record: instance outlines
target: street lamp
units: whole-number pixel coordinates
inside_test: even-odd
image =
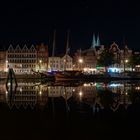
[[[124,71],[125,73],[126,65],[129,61],[130,60],[126,59],[124,61]]]
[[[83,59],[81,58],[80,57],[78,61],[80,65],[80,71],[82,68]]]
[[[128,63],[128,59],[127,60],[126,58],[125,63]]]
[[[41,70],[41,66],[42,60],[39,60],[39,67]]]
[[[6,67],[5,71],[8,72],[8,60],[6,60]]]

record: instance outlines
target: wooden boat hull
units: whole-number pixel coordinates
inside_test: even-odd
[[[70,71],[65,72],[57,73],[55,76],[55,80],[58,81],[76,81],[80,80],[81,74],[82,76],[81,72],[77,71],[79,72]]]

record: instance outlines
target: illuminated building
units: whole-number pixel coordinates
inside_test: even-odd
[[[48,46],[43,44],[39,45],[36,46],[37,54],[37,61],[36,59],[37,63],[37,67],[36,65],[37,69],[37,70],[46,71],[48,68]]]
[[[1,72],[6,71],[6,53],[3,49],[1,52],[0,50],[0,71],[3,71]]]
[[[114,55],[115,59],[117,63],[113,64],[114,65],[110,67],[114,68],[110,70],[113,72],[121,72],[127,70],[131,71],[130,70],[132,69],[128,66],[128,62],[131,55],[132,57],[132,50],[130,49],[125,45],[123,49],[120,49],[118,45],[114,42],[115,43],[111,44],[109,51],[110,49],[110,53],[111,51]]]
[[[16,74],[23,74],[27,73],[28,74],[32,73],[32,70],[36,71],[40,70],[39,71],[47,70],[48,58],[48,47],[42,44],[37,46],[31,45],[31,47],[27,47],[25,44],[23,47],[21,47],[18,45],[14,48],[11,44],[9,47],[7,51],[6,52],[6,62],[5,60],[6,65],[6,69],[10,68],[14,68],[13,69]]]
[[[82,65],[82,69],[83,69],[85,73],[96,73],[96,68],[98,55],[100,54],[104,47],[103,45],[100,45],[100,40],[98,35],[97,39],[96,41],[95,36],[93,33],[93,36],[92,43],[90,48],[85,50],[77,50],[77,52],[75,54],[75,62],[74,60],[77,69],[79,69],[81,66],[80,62],[79,64],[79,59],[82,59],[83,61]],[[100,52],[99,50],[100,48]]]
[[[73,61],[72,57],[69,56],[69,55],[65,55],[62,57],[49,57],[48,66],[48,70],[50,71],[54,70],[52,71],[58,71],[69,70],[73,70]]]
[[[83,65],[82,69],[87,73],[94,74],[94,73],[98,73],[100,70],[98,66],[97,68],[97,60],[100,56],[105,47],[99,43],[96,43],[101,41],[95,41],[95,37],[93,34],[93,38],[91,47],[89,49],[83,50],[81,52],[81,49],[76,52],[74,59],[75,64],[79,69],[79,61],[78,63],[79,58],[82,58],[83,60]],[[132,50],[130,49],[125,45],[126,46],[122,49],[120,49],[118,45],[114,42],[110,46],[109,51],[113,53],[116,61],[116,63],[111,66],[110,67],[108,70],[110,72],[121,72],[126,70],[129,71],[131,70],[131,67],[128,65],[130,56],[132,56]],[[99,40],[99,37],[96,39]],[[104,70],[102,67],[101,70]]]

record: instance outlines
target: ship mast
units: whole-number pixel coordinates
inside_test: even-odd
[[[67,33],[67,37],[66,48],[65,58],[66,57],[64,61],[64,70],[66,70],[67,66],[67,58],[69,50],[69,35],[70,31],[68,29]]]
[[[56,42],[55,43],[56,35],[56,30],[54,30],[53,39],[53,48],[52,52],[52,56],[53,58],[55,54],[54,54]]]
[[[54,30],[53,39],[53,43],[52,56],[52,63],[51,70],[53,71],[54,58],[55,54],[55,50],[56,40],[55,42],[56,38],[56,30]]]

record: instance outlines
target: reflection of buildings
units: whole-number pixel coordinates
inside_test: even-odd
[[[132,87],[130,83],[129,85],[126,81],[126,83],[124,82],[122,83],[109,83],[107,86],[108,89],[114,93],[125,94],[132,90]]]
[[[93,110],[93,112],[98,111],[102,109],[108,108],[114,111],[115,111],[121,107],[127,109],[127,107],[133,103],[133,99],[131,98],[130,93],[133,91],[137,93],[139,92],[140,88],[140,87],[139,83],[137,83],[132,85],[129,83],[125,82],[119,83],[121,82],[112,82],[108,84],[100,83],[102,84],[96,83],[85,83],[81,86],[62,86],[58,85],[52,86],[46,85],[36,85],[36,87],[34,83],[19,83],[15,93],[13,88],[13,91],[11,95],[9,91],[8,93],[4,84],[0,84],[0,102],[7,102],[10,108],[14,107],[18,108],[22,107],[26,109],[28,107],[32,108],[39,107],[44,107],[49,102],[47,101],[53,98],[57,98],[59,100],[60,97],[64,97],[63,98],[67,105],[69,102],[70,104],[76,102],[78,106],[80,104],[85,104]]]
[[[22,106],[25,108],[29,107],[34,108],[36,105],[43,106],[47,103],[47,98],[48,98],[47,94],[47,90],[46,88],[42,88],[42,86],[32,86],[34,85],[24,83],[24,84],[19,85],[16,90],[16,92],[13,92],[11,95],[10,92],[6,94],[7,98],[6,96],[6,101],[11,108],[14,106],[16,106],[18,108]]]
[[[76,97],[78,102],[79,101],[88,104],[92,108],[93,112],[98,111],[101,109],[104,109],[105,107],[102,103],[102,102],[106,102],[107,105],[108,103],[108,108],[109,106],[111,110],[116,111],[118,108],[119,110],[120,105],[127,109],[128,106],[132,104],[131,98],[130,98],[128,93],[130,93],[132,91],[131,84],[125,83],[111,83],[105,86],[105,84],[91,83],[87,83],[89,84],[83,84],[83,86],[77,87],[75,91]],[[112,100],[111,102],[103,101],[107,99],[103,98],[103,97],[107,96],[105,95],[103,96],[101,101],[101,98],[98,93],[98,92],[103,91],[99,94],[108,94],[102,92],[106,90],[110,91],[109,90],[113,93],[110,96]],[[135,88],[138,89],[138,88],[139,87]],[[111,94],[111,93],[107,93],[110,94]],[[101,86],[103,87],[100,87]]]
[[[6,98],[5,94],[6,95],[7,94],[6,90],[6,86],[2,83],[0,83],[0,102],[5,102]]]
[[[68,99],[72,96],[74,87],[70,87],[60,86],[49,86],[48,89],[48,97],[65,97],[63,98]]]

